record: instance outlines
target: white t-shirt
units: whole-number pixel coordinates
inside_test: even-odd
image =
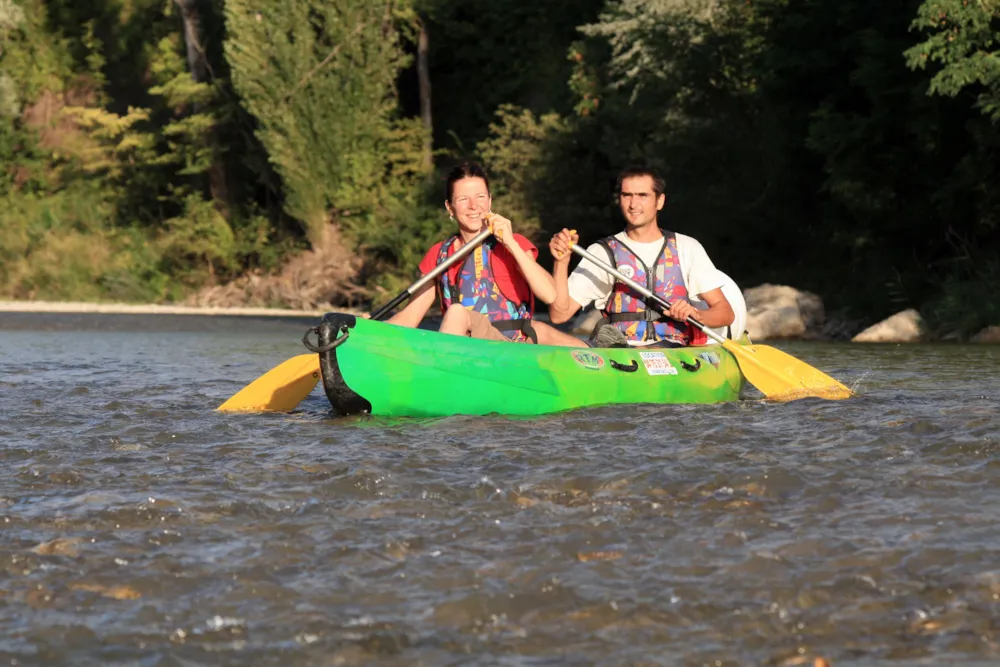
[[[722,285],[722,292],[729,302],[734,313],[734,322],[728,327],[714,329],[719,335],[737,340],[741,337],[746,330],[747,316],[747,306],[742,291],[731,277],[720,271],[720,275],[727,281]],[[707,304],[699,300],[691,299],[692,304],[703,311],[708,308]],[[715,343],[710,339],[709,343]]]
[[[692,237],[675,232],[678,260],[692,306],[702,310],[708,309],[708,305],[696,296],[720,287],[736,314],[732,327],[733,337],[737,338],[742,334],[746,319],[746,306],[741,292],[733,280],[715,267],[701,243]],[[593,302],[596,308],[603,309],[612,293],[616,278],[584,257],[569,277],[569,297],[583,307]],[[637,242],[631,239],[622,231],[615,235],[616,239],[624,244],[638,256],[647,267],[653,267],[663,246],[663,237],[651,242]],[[590,245],[587,250],[600,259],[608,258],[608,251],[602,246],[596,243]],[[724,336],[728,333],[726,327],[714,330]]]

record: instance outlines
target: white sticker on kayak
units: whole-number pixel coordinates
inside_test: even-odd
[[[677,375],[677,369],[670,364],[664,352],[647,351],[649,352],[639,352],[643,364],[649,375]]]

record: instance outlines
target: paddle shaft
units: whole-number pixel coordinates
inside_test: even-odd
[[[460,249],[415,282],[389,302],[370,315],[372,320],[381,320],[390,314],[395,308],[418,292],[426,285],[434,280],[458,262],[463,259],[488,238],[493,232],[488,228],[486,228],[475,237],[463,245]]]
[[[670,304],[644,286],[630,279],[606,262],[599,259],[594,255],[575,243],[572,247],[573,252],[587,259],[614,276],[620,281],[648,299],[653,301],[665,310],[670,310]],[[723,344],[726,340],[717,333],[692,317],[688,317],[686,322],[697,327],[709,337],[718,343]]]

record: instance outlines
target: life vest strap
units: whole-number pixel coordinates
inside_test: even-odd
[[[604,319],[611,323],[623,322],[640,321],[658,322],[666,319],[662,314],[652,310],[642,310],[642,311],[622,313],[610,313]]]
[[[645,321],[653,323],[663,321],[668,319],[661,314],[651,310],[643,310],[643,311],[623,313],[610,313],[606,314],[596,322],[594,330],[594,336],[601,326],[622,322],[634,322]]]
[[[526,318],[522,319],[493,321],[489,322],[493,327],[499,331],[519,331],[528,337],[534,344],[538,344],[537,334],[531,324],[531,318]]]

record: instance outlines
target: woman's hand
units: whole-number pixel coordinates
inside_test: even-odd
[[[575,244],[579,242],[579,237],[575,230],[563,229],[552,237],[549,246],[550,251],[556,262],[568,261],[572,253],[571,247]]]
[[[487,217],[487,223],[494,236],[506,247],[511,248],[517,244],[512,229],[512,224],[510,220],[498,214],[490,212]]]

